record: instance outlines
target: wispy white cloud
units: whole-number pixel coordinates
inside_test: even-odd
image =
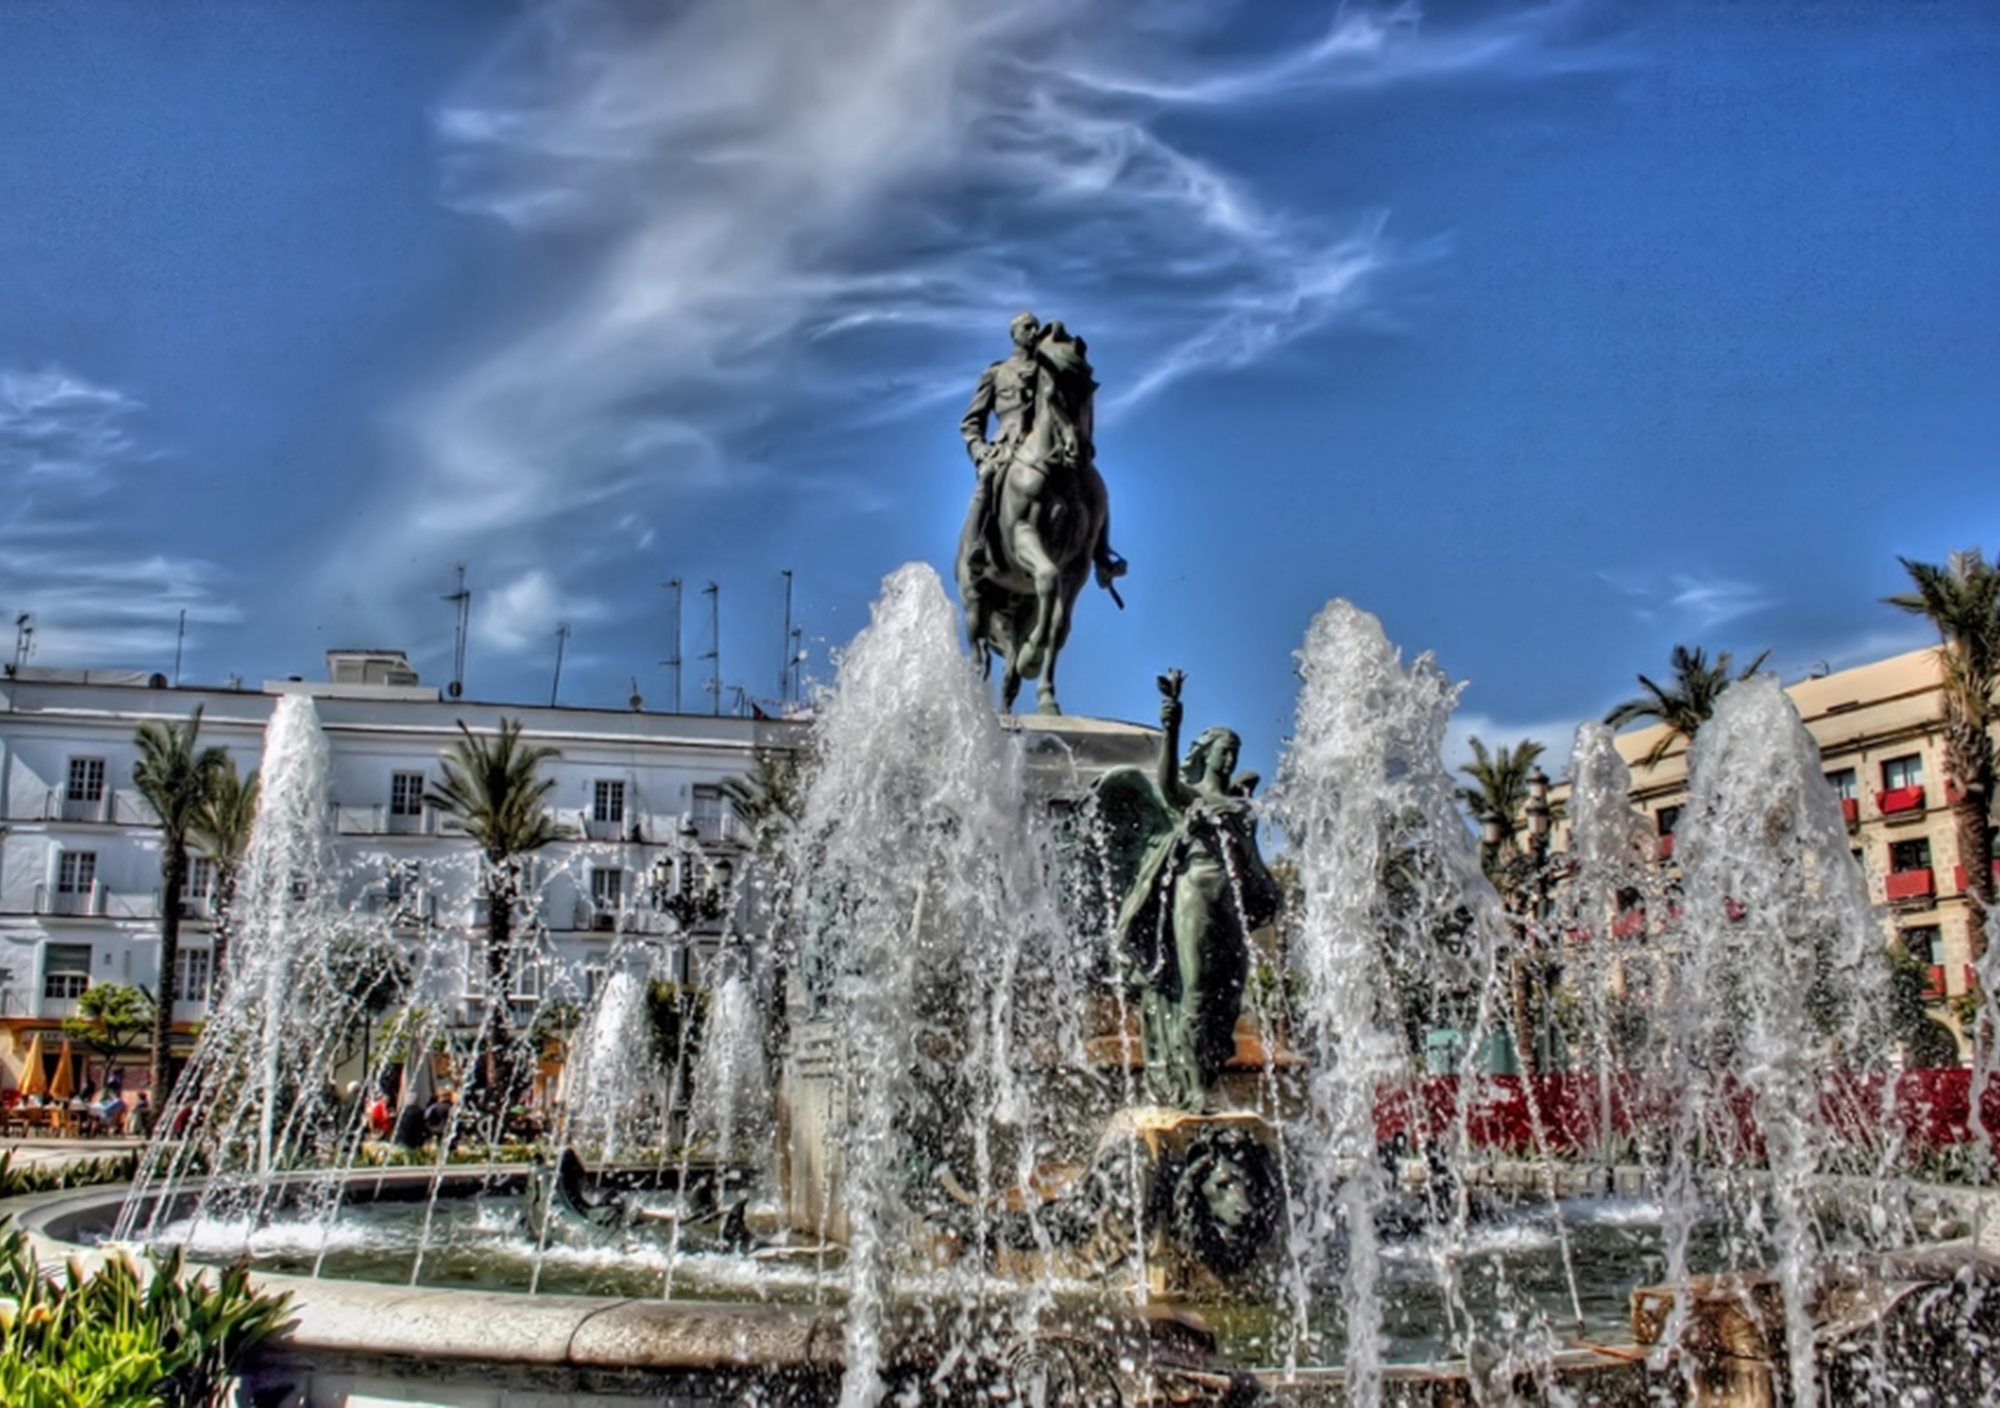
[[[435,114],[445,201],[563,250],[568,276],[521,326],[405,407],[403,506],[340,557],[343,577],[382,584],[450,557],[509,558],[569,576],[611,500],[686,511],[692,497],[762,483],[780,463],[802,466],[788,488],[840,495],[849,479],[819,472],[812,442],[962,395],[981,358],[999,353],[1007,316],[1030,304],[1093,338],[1121,338],[1129,370],[1104,403],[1110,417],[1194,372],[1239,369],[1340,318],[1368,316],[1386,275],[1429,253],[1390,237],[1382,211],[1310,216],[1284,207],[1215,157],[1176,140],[1163,118],[1191,100],[1224,19],[1176,0],[1107,7],[1082,21],[1068,0],[976,7],[945,0],[802,6],[771,0],[712,0],[668,7],[571,0],[535,7]],[[1412,6],[1337,6],[1319,33],[1283,38],[1197,93],[1208,106],[1250,102],[1276,85],[1334,75],[1354,83],[1512,63],[1557,34],[1559,5],[1474,27],[1422,25]]]
[[[1778,605],[1778,598],[1757,584],[1724,575],[1682,571],[1657,574],[1619,570],[1598,572],[1598,579],[1628,600],[1634,619],[1680,631],[1707,631]]]
[[[38,480],[61,480],[71,489],[100,483],[114,467],[146,457],[126,425],[143,405],[122,391],[89,382],[56,366],[36,370],[0,369],[0,473],[20,489],[32,489]]]
[[[211,562],[125,547],[132,535],[113,521],[105,506],[121,475],[164,454],[132,427],[144,405],[131,395],[54,366],[35,370],[0,368],[0,512],[9,549],[0,559],[0,602],[9,613],[30,612],[35,617],[34,659],[49,664],[127,664],[158,660],[172,651],[182,610],[194,631],[241,620],[240,610],[225,597],[222,574]]]
[[[1506,7],[1483,19],[1455,27],[1427,24],[1422,5],[1338,6],[1330,20],[1308,41],[1234,65],[1205,68],[1189,64],[1184,55],[1155,55],[1153,65],[1136,67],[1129,48],[1101,67],[1087,68],[1077,78],[1104,92],[1181,105],[1215,105],[1277,99],[1296,93],[1342,88],[1370,88],[1470,74],[1525,78],[1584,67],[1601,68],[1622,61],[1615,45],[1576,36],[1588,8],[1579,0],[1554,0],[1550,3]],[[1227,22],[1227,7],[1216,7],[1216,19]]]
[[[603,613],[602,604],[591,598],[564,594],[550,571],[535,568],[520,574],[493,591],[477,596],[470,630],[475,643],[510,656],[545,647],[559,625],[599,618]]]

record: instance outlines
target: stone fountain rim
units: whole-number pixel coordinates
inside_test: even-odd
[[[284,1356],[374,1362],[471,1361],[504,1370],[557,1371],[567,1374],[729,1372],[832,1374],[844,1367],[844,1309],[748,1301],[682,1300],[400,1285],[252,1270],[251,1285],[262,1293],[291,1295],[290,1318],[271,1346]],[[0,1215],[12,1215],[45,1265],[76,1257],[93,1270],[111,1253],[52,1234],[50,1224],[121,1205],[132,1185],[110,1184],[0,1199]],[[1085,1329],[1102,1340],[1179,1358],[1172,1350],[1213,1343],[1206,1323],[1190,1312],[1159,1306],[1127,1309],[1092,1306],[1074,1322],[1057,1314],[1043,1322],[1044,1332],[1070,1333]],[[439,1176],[434,1168],[350,1171],[346,1181],[421,1186]],[[527,1165],[450,1165],[444,1181],[526,1177]],[[930,1338],[919,1312],[889,1327],[893,1350],[919,1351]],[[221,1266],[191,1259],[189,1266],[213,1275]],[[280,1175],[287,1182],[311,1182],[319,1174]]]

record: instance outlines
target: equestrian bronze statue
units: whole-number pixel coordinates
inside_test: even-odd
[[[969,640],[988,676],[996,653],[1003,662],[1002,706],[1011,712],[1024,679],[1037,679],[1038,712],[1057,714],[1056,663],[1068,637],[1076,597],[1094,568],[1098,582],[1118,600],[1114,584],[1127,565],[1108,545],[1109,497],[1094,462],[1092,400],[1096,389],[1083,340],[1071,336],[1058,320],[1042,325],[1028,312],[1013,321],[1014,353],[984,372],[960,428],[979,477],[959,544],[956,571]]]

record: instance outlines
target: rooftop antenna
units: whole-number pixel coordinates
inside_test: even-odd
[[[740,718],[746,713],[747,690],[745,686],[739,684],[728,686],[734,695],[734,701],[732,707],[732,713]]]
[[[682,579],[675,577],[662,584],[673,593],[673,626],[671,656],[660,663],[673,671],[673,689],[674,711],[677,715],[682,709],[681,679],[682,675]]]
[[[711,581],[703,589],[703,594],[711,599],[711,649],[700,658],[712,662],[710,678],[705,687],[712,695],[712,715],[719,716],[722,687],[720,676],[719,605],[719,584]]]
[[[780,700],[784,701],[787,697],[789,677],[791,673],[792,629],[792,614],[794,575],[793,569],[782,569],[781,575],[784,579],[784,630],[781,639],[781,666],[778,683]]]
[[[15,652],[10,674],[18,676],[34,650],[33,639],[35,631],[32,612],[22,612],[17,616]]]
[[[803,664],[807,658],[807,653],[802,643],[803,627],[793,627],[790,634],[790,657],[788,661],[791,677],[791,700],[795,703],[802,699],[802,683],[801,676]]]
[[[639,712],[643,710],[644,700],[639,688],[636,676],[631,676],[630,681],[630,694],[627,702],[632,711]]]
[[[565,622],[559,624],[556,630],[557,645],[554,674],[551,687],[550,706],[556,708],[560,683],[565,644],[571,633],[571,626]]]
[[[177,688],[180,684],[187,613],[183,607],[179,612],[176,643],[176,649],[172,679],[173,686]]]
[[[469,622],[469,608],[471,593],[466,585],[466,565],[457,562],[453,567],[456,574],[456,590],[441,598],[455,606],[455,616],[453,662],[451,679],[447,687],[447,694],[451,699],[462,697]]]

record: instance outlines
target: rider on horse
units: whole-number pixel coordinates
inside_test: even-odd
[[[995,483],[1017,446],[1025,439],[1036,415],[1037,351],[1048,330],[1032,312],[1022,311],[1009,324],[1014,351],[1008,358],[992,363],[980,376],[969,406],[960,423],[961,434],[978,475],[963,535],[974,571],[983,571],[989,564],[993,544]],[[1105,521],[1094,559],[1098,582],[1107,588],[1128,570],[1124,559],[1110,547],[1108,499],[1102,505]],[[994,422],[992,439],[988,438],[989,417]],[[1086,444],[1083,451],[1088,458],[1093,448]]]
[[[1057,322],[1044,325],[1025,312],[1012,321],[1013,354],[984,372],[960,428],[979,477],[959,545],[957,571],[970,641],[985,669],[997,656],[1006,662],[1002,704],[1011,710],[1023,679],[1038,679],[1038,709],[1059,713],[1055,692],[1056,661],[1067,639],[1075,596],[1092,572],[1117,601],[1114,583],[1127,566],[1108,544],[1108,495],[1094,463],[1092,400],[1096,388],[1082,343]],[[995,437],[987,439],[988,420],[997,420]]]

